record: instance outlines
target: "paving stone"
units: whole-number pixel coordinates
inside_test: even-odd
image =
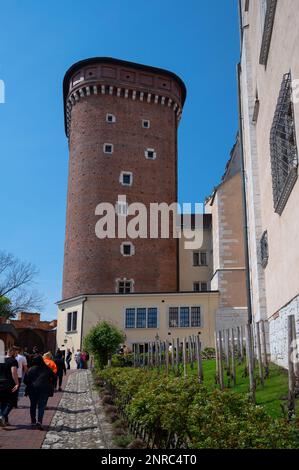
[[[106,420],[103,408],[98,395],[93,386],[91,374],[89,370],[78,370],[70,375],[63,395],[56,412],[53,417],[50,427],[51,429],[46,435],[43,443],[42,448],[99,448],[103,449],[116,448],[112,443],[112,428],[110,423]]]

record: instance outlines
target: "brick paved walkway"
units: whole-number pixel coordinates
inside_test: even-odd
[[[67,376],[63,378],[62,392],[55,392],[54,396],[49,399],[43,422],[44,431],[32,430],[29,409],[29,397],[20,397],[18,404],[18,409],[14,409],[9,416],[10,426],[0,429],[0,449],[16,449],[65,448],[112,448],[111,439],[112,434],[111,426],[106,420],[98,395],[92,388],[92,383],[90,371],[86,370],[68,371]]]

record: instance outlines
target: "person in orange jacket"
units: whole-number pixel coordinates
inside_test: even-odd
[[[51,352],[49,351],[43,355],[43,359],[46,365],[56,374],[57,374],[57,366],[54,361],[53,361]]]

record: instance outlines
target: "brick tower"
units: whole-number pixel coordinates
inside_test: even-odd
[[[141,202],[147,206],[154,202],[170,204],[177,201],[177,129],[186,93],[185,85],[177,75],[165,70],[110,58],[92,58],[76,63],[67,71],[64,80],[65,128],[69,143],[69,172],[63,286],[63,300],[83,294],[145,292],[178,292],[178,240],[157,238],[118,239],[100,239],[96,237],[95,226],[100,217],[94,214],[96,206],[103,201],[115,205],[119,195],[125,195],[128,203]]]

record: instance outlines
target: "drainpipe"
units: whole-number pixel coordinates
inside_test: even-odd
[[[87,297],[85,297],[82,302],[82,306],[81,323],[81,332],[80,345],[80,349],[82,352],[83,344],[83,328],[84,312],[84,307],[86,300],[87,302]]]
[[[244,238],[244,251],[245,263],[246,285],[247,304],[248,314],[248,323],[252,325],[252,308],[251,285],[250,271],[249,248],[248,223],[247,207],[246,184],[246,177],[244,157],[243,121],[241,94],[241,75],[242,71],[241,66],[241,62],[237,66],[238,99],[238,107],[239,129],[240,150],[242,182],[242,194],[243,216],[243,224],[244,228],[243,232]],[[242,55],[244,28],[242,18],[242,1],[239,0],[239,15],[240,37],[241,44],[240,49]]]
[[[246,176],[244,160],[243,132],[243,122],[241,100],[241,67],[240,62],[237,66],[238,88],[238,98],[239,120],[239,131],[240,149],[241,163],[242,185],[242,194],[243,216],[243,220],[244,228],[243,232],[244,236],[244,250],[245,262],[246,284],[247,301],[248,317],[248,323],[252,325],[252,313],[251,290],[250,268],[249,253],[248,223],[247,208],[246,185]]]

